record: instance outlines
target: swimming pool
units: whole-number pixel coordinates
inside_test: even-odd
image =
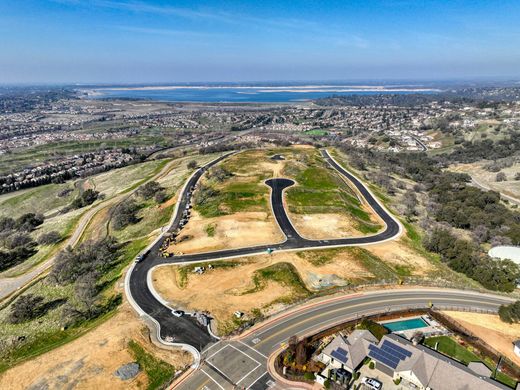
[[[429,326],[422,318],[418,317],[418,318],[407,319],[398,321],[390,322],[382,324],[385,327],[391,332],[396,332],[414,329],[423,328]]]

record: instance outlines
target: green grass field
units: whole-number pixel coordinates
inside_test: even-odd
[[[139,365],[141,370],[144,370],[149,381],[147,387],[148,390],[162,389],[172,379],[176,369],[171,365],[155,357],[142,348],[138,343],[132,340],[127,344],[134,358]]]
[[[281,262],[255,271],[253,278],[254,287],[250,290],[243,293],[245,294],[252,293],[264,289],[269,281],[273,281],[279,283],[284,286],[291,288],[292,292],[290,296],[277,298],[276,302],[290,303],[295,300],[310,296],[311,294],[300,277],[297,271],[293,265],[289,263]]]
[[[363,208],[355,193],[335,171],[326,167],[325,161],[316,153],[308,155],[303,164],[293,163],[287,166],[285,170],[289,175],[293,175],[298,185],[287,190],[287,199],[290,212],[298,214],[335,213],[343,213],[354,219],[357,229],[362,233],[366,234],[378,232],[382,225],[371,221],[371,217]]]
[[[313,130],[308,130],[304,132],[304,134],[312,136],[324,136],[328,135],[328,132],[324,130],[318,129],[311,129]]]
[[[424,344],[433,349],[437,346],[437,351],[452,358],[457,360],[463,364],[467,365],[471,362],[477,361],[485,363],[491,370],[495,370],[495,364],[489,359],[483,359],[479,356],[467,348],[459,344],[457,341],[450,337],[446,336],[438,336],[427,338],[424,343]],[[500,382],[509,386],[515,389],[517,381],[504,373],[498,372],[496,378]]]

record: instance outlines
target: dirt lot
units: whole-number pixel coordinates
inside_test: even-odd
[[[245,212],[212,218],[204,218],[194,212],[189,222],[179,235],[177,244],[170,246],[169,251],[173,253],[181,252],[186,253],[208,252],[223,249],[245,247],[255,245],[276,243],[284,241],[284,237],[273,216],[263,212]]]
[[[295,253],[284,253],[251,257],[236,261],[237,267],[209,270],[203,275],[188,273],[188,282],[184,288],[179,287],[179,279],[178,266],[165,266],[157,268],[154,272],[153,277],[154,285],[159,294],[174,305],[189,310],[196,310],[209,311],[219,321],[227,321],[236,310],[247,313],[254,309],[262,309],[265,313],[280,309],[280,307],[271,305],[274,301],[291,296],[293,287],[270,281],[267,286],[261,290],[247,293],[254,287],[253,277],[256,271],[276,263],[285,262],[294,265],[307,288],[311,290],[315,290],[336,285],[342,286],[353,280],[366,278],[373,276],[363,265],[348,252],[340,252],[335,256],[333,261],[317,266],[299,256]]]
[[[303,237],[311,239],[323,239],[338,238],[361,235],[355,227],[351,218],[343,214],[334,214],[330,213],[324,214],[314,214],[302,215],[292,213],[290,216],[291,221],[296,229]]]
[[[509,324],[502,322],[497,315],[448,311],[444,313],[472,332],[484,341],[517,364],[520,364],[520,357],[514,354],[513,349],[513,342],[520,338],[520,324]]]
[[[395,241],[390,241],[379,244],[367,246],[366,249],[370,252],[377,256],[386,263],[392,264],[398,266],[408,267],[411,271],[413,275],[421,276],[426,274],[435,268],[429,260],[421,256],[411,248],[404,244],[402,240],[393,240]]]
[[[132,311],[126,302],[114,317],[78,339],[48,353],[14,367],[0,376],[0,388],[13,390],[20,389],[62,389],[66,388],[85,389],[134,389],[146,387],[147,381],[146,375],[142,372],[129,381],[123,381],[113,374],[121,366],[135,360],[126,346],[132,338],[137,341],[150,352],[173,365],[178,369],[190,364],[192,358],[184,352],[173,352],[161,350],[153,346],[147,339],[143,330],[143,324]]]

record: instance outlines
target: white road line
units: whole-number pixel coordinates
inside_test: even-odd
[[[208,351],[210,350],[220,344],[221,344],[222,341],[220,339],[218,342],[212,345],[208,348],[202,351],[201,354],[206,353],[210,352]]]
[[[247,357],[255,362],[255,363],[260,364],[258,361],[243,351],[230,344],[228,345],[233,348],[243,354]]]
[[[225,390],[224,387],[223,387],[217,382],[202,368],[200,368],[201,371],[217,385],[220,389]]]
[[[211,359],[214,356],[220,352],[224,349],[230,345],[227,344],[225,345],[221,348],[206,359],[207,360]]]
[[[217,371],[221,374],[226,378],[228,378],[228,377],[224,372],[219,369],[213,364],[207,361],[205,363],[207,364]]]
[[[252,347],[243,342],[239,340],[235,340],[239,343],[243,345],[257,353],[267,359],[268,359],[268,356],[265,355],[260,352]]]
[[[236,383],[237,385],[250,375],[250,374],[260,367],[261,365],[259,362],[256,367],[251,370],[246,374],[237,382]]]
[[[269,372],[266,371],[261,375],[252,383],[247,387],[247,390],[251,389],[252,386],[257,382],[264,376]]]

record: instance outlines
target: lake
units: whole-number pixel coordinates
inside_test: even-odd
[[[103,98],[113,98],[136,99],[175,102],[211,102],[234,103],[265,103],[300,102],[338,95],[362,95],[385,94],[435,93],[440,91],[432,88],[416,88],[408,86],[394,86],[390,87],[374,86],[358,86],[354,85],[328,86],[324,85],[312,86],[277,86],[185,86],[137,87],[133,88],[129,87],[94,88],[86,90],[90,98],[98,99]]]

